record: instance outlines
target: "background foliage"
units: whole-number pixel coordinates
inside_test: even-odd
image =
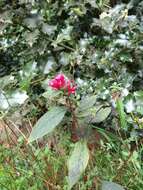
[[[139,0],[77,0],[61,0],[57,1],[51,0],[47,0],[38,1],[34,0],[30,1],[26,0],[12,1],[1,0],[0,3],[0,96],[0,104],[1,118],[6,118],[24,130],[25,124],[28,120],[33,124],[39,117],[45,113],[53,102],[54,98],[50,93],[48,87],[48,80],[58,73],[61,72],[65,73],[69,78],[73,78],[76,82],[78,86],[77,92],[75,98],[78,101],[85,97],[96,95],[97,101],[93,103],[98,108],[102,108],[101,112],[92,120],[93,129],[96,127],[102,130],[115,133],[120,131],[121,136],[126,139],[124,143],[134,147],[134,142],[139,142],[142,136],[143,120],[143,81],[143,16],[143,2]],[[139,162],[142,158],[142,146],[134,157]],[[130,189],[142,189],[143,181],[139,179],[140,187],[131,183]],[[118,153],[123,150],[116,150],[116,156],[126,157],[126,153]],[[106,145],[103,150],[111,149],[110,145]],[[113,161],[113,168],[110,168],[112,172],[116,165]],[[111,179],[113,176],[109,176],[104,180]],[[106,154],[111,158],[111,164],[113,160],[111,155]],[[123,184],[127,184],[125,176]],[[96,171],[96,175],[103,176]],[[94,177],[92,171],[90,178]],[[39,186],[34,189],[44,188]],[[81,183],[80,189],[84,188]],[[100,150],[97,154],[101,156]],[[118,179],[117,181],[122,182]]]

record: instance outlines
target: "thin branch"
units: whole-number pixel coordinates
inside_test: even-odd
[[[74,52],[75,50],[75,49],[62,43],[58,43],[60,44],[57,44],[57,46],[60,46],[64,48]],[[17,23],[25,29],[31,32],[33,32],[33,30],[25,25],[20,23]],[[54,42],[56,41],[54,39],[53,41],[50,37],[43,35],[44,38],[49,41],[53,43]]]

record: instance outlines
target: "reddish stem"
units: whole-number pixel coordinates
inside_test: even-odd
[[[72,129],[71,134],[72,132],[71,137],[73,142],[77,142],[79,140],[79,136],[77,134],[78,123],[77,118],[75,114],[75,111],[73,107],[72,102],[68,96],[67,101],[69,110],[70,109],[72,117]]]

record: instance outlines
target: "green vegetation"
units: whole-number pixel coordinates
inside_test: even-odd
[[[69,190],[143,190],[143,170],[142,166],[143,152],[143,81],[143,1],[137,0],[57,0],[25,1],[27,0],[12,1],[0,0],[0,190]]]

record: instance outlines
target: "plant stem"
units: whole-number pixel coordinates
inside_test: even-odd
[[[75,111],[73,107],[72,103],[69,97],[67,99],[68,107],[71,113],[72,117],[72,129],[71,134],[72,132],[71,136],[72,134],[72,140],[73,142],[77,142],[79,140],[79,136],[77,134],[77,129],[79,126],[76,115],[75,116]]]

